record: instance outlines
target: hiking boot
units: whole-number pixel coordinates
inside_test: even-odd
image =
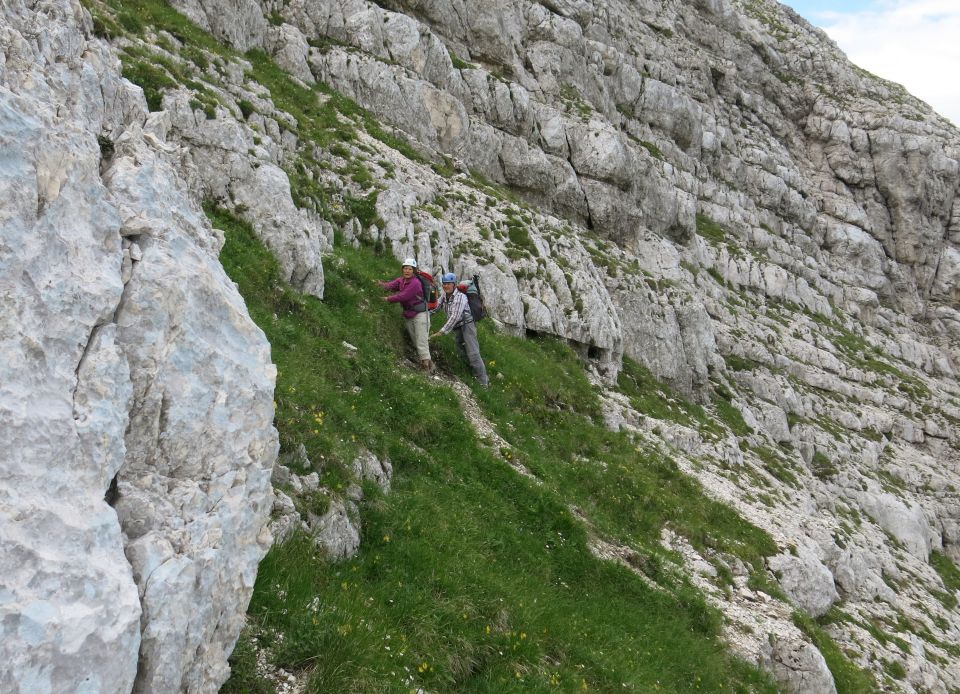
[[[420,362],[421,368],[424,372],[429,373],[433,371],[433,365],[432,360],[428,359],[422,359]]]

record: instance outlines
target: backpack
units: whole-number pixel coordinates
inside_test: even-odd
[[[460,283],[458,286],[458,290],[467,295],[468,305],[474,322],[479,321],[486,317],[486,310],[482,295],[480,291],[479,277],[475,273],[472,280]]]
[[[419,313],[429,310],[431,311],[435,309],[439,303],[440,291],[435,278],[430,274],[419,269],[415,271],[415,275],[421,283],[423,294],[422,308],[415,309]]]

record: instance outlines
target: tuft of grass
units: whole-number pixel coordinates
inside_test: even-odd
[[[837,475],[839,470],[833,461],[821,451],[816,451],[812,459],[812,472],[814,476],[821,480],[827,480],[831,479]]]
[[[757,368],[758,364],[754,361],[737,355],[725,355],[724,360],[727,368],[733,371],[751,371]]]
[[[142,60],[124,61],[122,72],[122,76],[142,88],[150,111],[158,111],[162,109],[163,90],[176,88],[177,83],[161,68]]]
[[[883,667],[884,671],[892,678],[896,680],[902,680],[906,678],[907,672],[903,664],[899,661],[884,661]]]
[[[458,70],[472,69],[476,69],[476,65],[470,63],[462,59],[457,55],[451,51],[449,53],[453,67]]]
[[[527,227],[522,220],[512,216],[507,218],[507,225],[508,237],[511,244],[535,256],[539,255],[537,248],[530,235]]]
[[[565,104],[565,112],[575,111],[583,120],[588,120],[593,112],[592,107],[583,99],[577,87],[569,83],[563,83],[560,88],[559,95],[561,99]]]
[[[933,551],[930,556],[930,563],[938,573],[946,589],[946,602],[952,603],[951,607],[955,607],[957,604],[956,592],[960,589],[960,570],[952,560],[946,555],[937,551]]]
[[[730,399],[720,396],[715,398],[713,403],[719,418],[736,436],[744,437],[753,433],[753,429],[746,423],[740,411],[730,400]]]
[[[724,242],[727,237],[727,233],[724,227],[707,216],[703,214],[697,214],[696,219],[696,229],[698,234],[714,245]]]
[[[752,449],[763,462],[765,470],[775,478],[792,487],[799,489],[802,485],[788,463],[784,459],[781,453],[765,446],[758,446]]]
[[[673,37],[673,31],[668,27],[663,27],[647,21],[643,21],[650,29],[664,37],[669,39]]]
[[[653,157],[661,161],[666,160],[662,152],[657,145],[651,142],[647,141],[640,141],[640,145],[646,149]]]
[[[242,116],[244,120],[248,120],[253,113],[257,111],[251,102],[245,99],[240,99],[237,104],[241,112]]]
[[[367,195],[359,198],[348,196],[344,197],[351,215],[359,220],[364,228],[368,228],[376,222],[379,218],[376,211],[376,203],[379,195],[379,191],[375,190]]]
[[[721,286],[727,286],[727,281],[721,273],[714,267],[709,267],[711,268],[707,268],[707,273]]]

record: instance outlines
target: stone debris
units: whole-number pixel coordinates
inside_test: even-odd
[[[253,640],[256,657],[256,672],[259,677],[268,681],[272,684],[277,694],[302,694],[306,691],[307,677],[300,673],[296,674],[275,666],[270,662],[267,649],[260,646],[261,637]]]

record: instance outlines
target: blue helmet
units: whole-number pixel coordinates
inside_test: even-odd
[[[457,277],[455,273],[449,272],[442,275],[441,282],[444,283],[456,283]]]

